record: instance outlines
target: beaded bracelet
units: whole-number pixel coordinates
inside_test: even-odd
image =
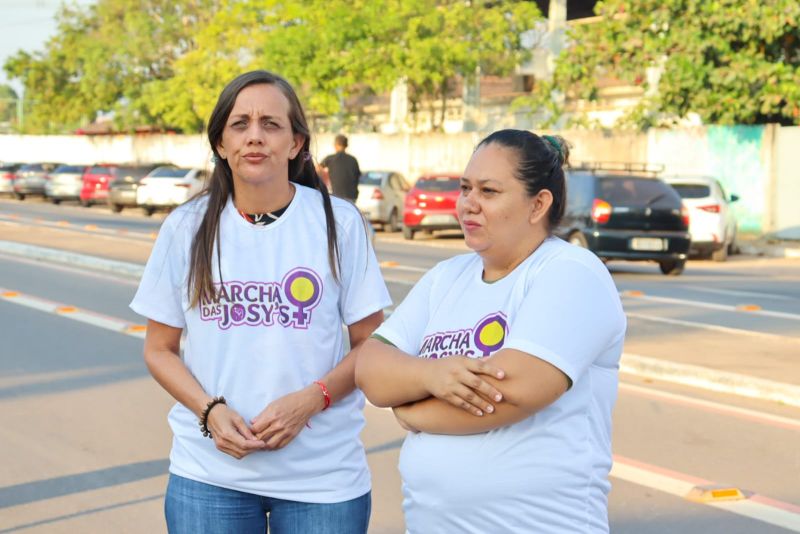
[[[207,426],[209,414],[212,408],[218,404],[227,404],[225,399],[222,395],[218,397],[215,397],[210,401],[207,404],[201,415],[199,422],[199,426],[204,437],[208,437],[213,439],[210,431]]]

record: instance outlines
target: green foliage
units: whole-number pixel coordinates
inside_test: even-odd
[[[63,7],[58,16],[58,32],[47,44],[44,51],[31,54],[21,51],[7,61],[4,67],[9,76],[22,79],[25,89],[26,131],[49,133],[69,131],[94,119],[98,112],[113,112],[117,126],[127,129],[143,124],[165,125],[161,117],[152,114],[143,95],[152,91],[148,84],[157,84],[172,77],[174,62],[194,47],[192,35],[196,26],[204,24],[216,2],[212,0],[100,0],[87,8]]]
[[[97,112],[113,112],[118,125],[126,129],[143,124],[172,127],[187,132],[201,131],[223,86],[241,72],[261,67],[280,73],[294,85],[311,115],[345,115],[359,112],[347,105],[357,96],[388,92],[399,80],[407,80],[412,106],[419,107],[422,102],[447,98],[457,78],[471,78],[479,67],[483,73],[509,74],[528,54],[520,42],[520,33],[532,27],[540,16],[534,3],[522,0],[316,0],[294,1],[266,0],[102,0],[85,10],[65,8],[60,15],[59,33],[41,54],[19,53],[4,65],[9,75],[24,80],[30,131],[67,131],[93,119]]]
[[[544,107],[552,120],[565,111],[551,95],[558,90],[570,99],[598,100],[602,80],[615,79],[641,86],[647,95],[625,120],[641,127],[669,124],[694,112],[706,123],[726,125],[767,123],[800,124],[800,3],[795,0],[608,0],[597,4],[596,12],[603,17],[599,23],[578,25],[569,32],[571,43],[558,59],[553,81],[540,85],[528,105]],[[648,69],[661,70],[657,87],[651,88],[647,80]]]

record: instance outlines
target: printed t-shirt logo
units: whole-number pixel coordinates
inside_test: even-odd
[[[234,326],[270,326],[277,325],[299,329],[307,329],[311,322],[312,311],[322,299],[323,287],[321,279],[313,270],[300,267],[289,271],[281,282],[231,281],[215,285],[218,294],[217,299],[212,301],[204,300],[200,306],[201,320],[206,321],[216,321],[219,328],[224,330]]]
[[[476,358],[488,356],[501,349],[508,333],[507,317],[501,312],[496,312],[483,317],[474,327],[463,329],[437,332],[424,337],[419,353],[420,357],[436,359],[454,355],[461,355]]]

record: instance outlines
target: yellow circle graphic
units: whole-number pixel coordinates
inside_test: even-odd
[[[483,345],[491,347],[500,343],[504,337],[504,328],[499,322],[495,320],[484,327],[481,331],[479,337],[480,341]]]
[[[300,302],[306,302],[312,299],[314,295],[314,287],[312,281],[309,279],[304,277],[300,277],[291,282],[290,290],[293,297]]]

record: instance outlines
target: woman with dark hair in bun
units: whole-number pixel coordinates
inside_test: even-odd
[[[421,278],[396,311],[360,349],[355,379],[373,405],[392,407],[399,423],[408,431],[400,456],[406,526],[409,533],[608,533],[607,504],[611,463],[611,415],[617,392],[618,370],[626,323],[617,291],[607,270],[595,254],[551,236],[564,213],[566,194],[564,171],[569,151],[563,138],[507,129],[489,135],[478,146],[464,172],[457,209],[467,246],[475,252],[443,261]]]
[[[131,308],[149,319],[144,350],[145,360],[154,378],[178,401],[168,416],[174,435],[164,509],[170,533],[200,533],[366,534],[370,511],[370,478],[359,434],[363,426],[363,397],[354,384],[355,352],[344,353],[343,325],[347,327],[351,348],[359,346],[383,320],[383,308],[391,303],[362,217],[350,202],[330,197],[316,173],[309,151],[311,137],[303,110],[293,89],[283,78],[265,71],[252,71],[236,78],[222,91],[207,127],[215,164],[207,191],[174,211],[163,224]]]

